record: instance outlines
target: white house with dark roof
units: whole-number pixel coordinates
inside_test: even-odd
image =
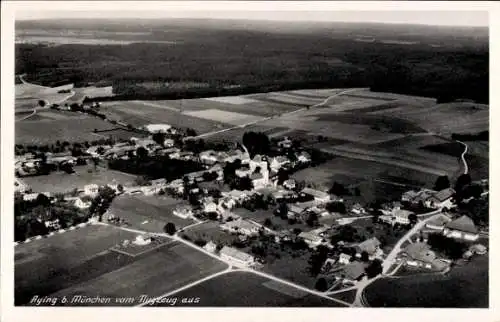
[[[322,202],[329,202],[331,199],[330,195],[328,193],[310,188],[305,187],[301,192],[305,194],[307,194],[313,196],[315,201]]]
[[[447,188],[435,193],[426,200],[425,203],[426,206],[432,208],[451,208],[454,206],[452,201],[453,195],[454,197],[455,191],[451,188]]]
[[[383,254],[383,252],[381,248],[380,249],[381,242],[375,237],[368,239],[363,242],[359,244],[355,247],[357,254],[356,252],[356,257],[361,258],[362,253],[365,252],[368,254],[370,260],[372,260],[376,258],[380,258]]]
[[[270,166],[271,170],[275,172],[278,172],[278,170],[287,164],[291,162],[290,161],[286,156],[278,156],[271,159]]]
[[[448,223],[445,227],[443,231],[443,235],[447,237],[467,240],[470,241],[476,241],[479,237],[478,230],[474,223],[472,219],[465,215]]]

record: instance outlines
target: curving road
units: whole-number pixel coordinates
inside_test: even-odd
[[[461,159],[463,163],[464,167],[464,173],[462,174],[468,174],[469,170],[468,165],[465,159],[465,156],[468,151],[468,145],[462,141],[456,140],[457,142],[462,144],[464,146],[464,150],[462,154],[461,155]]]
[[[193,137],[189,137],[189,139],[195,139],[202,138],[229,131],[236,129],[240,129],[263,122],[269,120],[273,119],[276,115],[264,118],[244,124],[235,126],[228,128],[211,132],[204,133]],[[327,104],[329,100],[342,95],[352,92],[360,90],[358,87],[353,89],[349,89],[338,93],[328,97],[323,101],[317,104],[307,107],[302,108],[289,112],[277,115],[278,119],[279,117],[288,116],[300,112],[313,108],[321,107]]]

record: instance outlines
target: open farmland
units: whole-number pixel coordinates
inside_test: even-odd
[[[146,102],[127,101],[125,102],[107,102],[102,104],[100,109],[109,119],[123,122],[137,126],[141,126],[153,123],[166,123],[176,127],[188,128],[192,128],[199,133],[203,133],[230,127],[230,125],[201,118],[181,114],[175,110],[152,106]]]
[[[427,130],[449,135],[452,133],[471,133],[489,130],[489,109],[486,105],[471,103],[446,103],[424,108],[417,108],[413,109],[407,108],[396,108],[371,113],[374,114],[388,116],[396,116],[407,120],[419,125]]]
[[[89,165],[90,166],[78,166],[74,167],[74,173],[68,174],[64,172],[53,172],[47,175],[40,176],[24,177],[23,181],[31,187],[35,192],[43,192],[62,193],[69,192],[76,188],[81,189],[86,185],[91,184],[105,185],[106,184],[121,184],[125,186],[133,183],[136,177],[125,173],[104,168],[98,167],[96,172],[93,166]]]
[[[91,280],[88,280],[58,291],[50,296],[64,296],[71,298],[75,295],[109,297],[112,301],[103,305],[129,306],[141,304],[140,296],[156,297],[225,269],[227,265],[192,248],[176,242],[172,242],[146,254],[134,257],[134,261],[114,270],[100,275]],[[113,300],[126,297],[130,299],[123,304]]]
[[[175,294],[176,298],[199,298],[199,303],[193,305],[200,306],[212,306],[219,307],[223,306],[244,307],[268,307],[272,306],[283,307],[320,307],[318,306],[345,307],[342,304],[319,297],[294,288],[251,273],[243,272],[231,272],[204,282]],[[156,304],[156,306],[168,305],[170,304]],[[178,300],[178,305],[181,305]]]
[[[73,285],[86,281],[130,263],[130,259],[123,256],[119,256],[107,250],[126,239],[136,238],[134,234],[107,226],[93,225],[60,234],[58,233],[40,240],[36,240],[26,244],[22,244],[15,247],[15,265],[14,269],[15,281],[15,305],[25,304],[35,295],[44,296]]]
[[[130,196],[126,195],[115,198],[110,208],[109,212],[121,218],[125,219],[127,223],[133,227],[153,232],[162,232],[165,225],[169,222],[175,223],[177,230],[192,223],[192,220],[183,219],[172,214],[172,211],[178,206],[184,202],[167,196],[154,196],[134,195]]]
[[[231,242],[238,240],[238,237],[229,233],[225,232],[220,229],[220,223],[213,221],[208,221],[188,228],[184,230],[181,234],[184,238],[184,235],[189,238],[193,242],[197,240],[203,240],[207,242],[211,241],[217,244],[230,245],[233,243]]]
[[[92,141],[103,137],[99,135],[92,132],[96,129],[101,130],[112,129],[112,125],[100,119],[90,116],[68,112],[59,112],[45,111],[36,114],[42,118],[28,118],[24,120],[16,122],[15,135],[16,144],[52,144],[59,140],[60,141],[77,142]]]
[[[488,297],[488,256],[480,256],[463,266],[453,268],[450,273],[444,276],[440,274],[432,275],[425,275],[395,278],[386,278],[380,279],[368,286],[364,292],[364,296],[366,300],[371,307],[411,307],[415,308],[419,307],[434,308],[487,308],[489,300]],[[410,288],[412,292],[407,292]]]

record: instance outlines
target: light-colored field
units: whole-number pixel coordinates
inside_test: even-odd
[[[22,121],[16,122],[15,133],[15,138],[16,144],[52,144],[57,141],[80,142],[96,140],[102,137],[93,133],[94,129],[100,130],[109,129],[114,126],[100,119],[90,116],[79,114],[70,115],[67,113],[49,112],[39,113],[42,118],[34,119],[29,118]]]
[[[23,181],[31,187],[36,192],[49,192],[58,193],[69,192],[76,188],[82,189],[85,185],[94,183],[99,185],[112,184],[116,184],[129,185],[133,183],[136,177],[128,174],[99,167],[98,167],[96,172],[92,164],[87,166],[78,166],[74,167],[75,173],[69,174],[62,172],[53,172],[49,175],[28,177],[23,178]]]
[[[223,111],[216,109],[208,109],[200,111],[191,111],[183,113],[186,115],[193,116],[198,118],[207,119],[213,121],[220,122],[233,125],[241,125],[245,124],[261,119],[261,117],[241,113],[233,112]]]
[[[228,96],[226,97],[218,97],[208,98],[205,100],[211,101],[225,103],[229,104],[238,105],[251,104],[256,102],[256,101],[250,98],[242,96]]]
[[[181,200],[177,200],[167,196],[146,196],[138,194],[138,195],[127,196],[127,195],[117,197],[113,202],[109,210],[110,213],[126,220],[129,225],[136,228],[152,232],[164,232],[164,226],[169,222],[175,223],[177,230],[194,222],[189,219],[183,219],[172,214],[172,211],[178,206],[185,203]]]
[[[218,222],[209,221],[204,223],[187,228],[181,235],[184,234],[189,237],[192,241],[196,241],[197,239],[201,239],[207,242],[211,241],[217,244],[231,245],[233,241],[238,240],[237,236],[228,233],[221,230]]]

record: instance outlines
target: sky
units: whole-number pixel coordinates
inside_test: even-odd
[[[72,18],[198,18],[285,21],[311,21],[393,23],[419,24],[445,26],[488,26],[488,10],[481,11],[481,6],[467,11],[456,11],[453,6],[446,7],[448,11],[433,10],[424,4],[419,7],[421,11],[411,10],[402,11],[399,6],[387,7],[383,5],[375,6],[363,6],[358,8],[367,8],[362,11],[344,10],[338,11],[342,6],[333,7],[332,3],[321,3],[317,5],[304,6],[302,2],[299,6],[293,4],[284,6],[282,2],[277,2],[259,5],[252,3],[248,4],[243,2],[234,5],[200,2],[195,6],[178,5],[174,6],[167,2],[148,3],[148,5],[141,5],[141,9],[129,7],[130,11],[123,11],[123,6],[118,6],[119,2],[105,2],[106,6],[99,6],[94,4],[90,6],[72,6],[69,0],[64,7],[58,6],[60,11],[50,11],[51,7],[43,6],[34,10],[33,6],[27,6],[17,10],[15,16],[16,20]],[[133,4],[139,2],[129,2],[128,5]],[[389,10],[395,7],[399,10]],[[382,11],[375,11],[371,8]]]

